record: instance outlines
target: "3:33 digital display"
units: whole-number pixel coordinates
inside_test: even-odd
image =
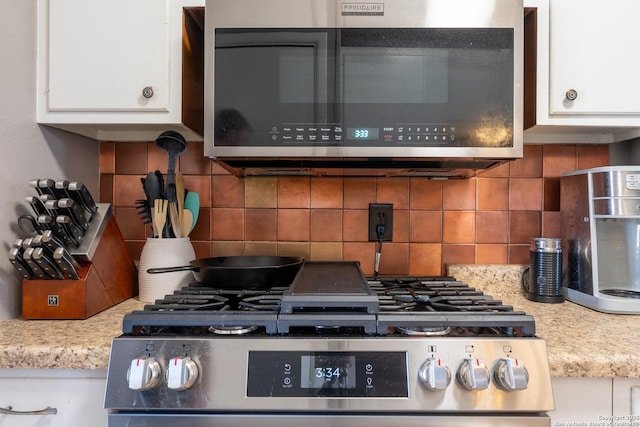
[[[347,138],[350,140],[362,140],[379,139],[379,128],[347,128]]]

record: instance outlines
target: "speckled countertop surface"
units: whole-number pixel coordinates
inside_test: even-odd
[[[455,265],[449,267],[449,274],[466,283],[487,293],[520,311],[534,316],[536,323],[536,335],[545,339],[547,343],[551,372],[554,377],[626,377],[640,378],[640,315],[617,315],[600,313],[569,302],[558,304],[546,304],[529,301],[520,294],[520,275],[523,267],[515,265]],[[0,368],[106,369],[108,362],[111,339],[121,334],[122,319],[125,314],[142,307],[143,303],[134,298],[117,305],[86,320],[60,321],[41,321],[14,319],[0,321]]]

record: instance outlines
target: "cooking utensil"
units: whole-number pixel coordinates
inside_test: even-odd
[[[69,182],[67,190],[69,194],[76,202],[80,203],[83,208],[90,214],[90,220],[97,212],[98,208],[94,201],[93,197],[85,185],[79,182]]]
[[[29,266],[23,258],[22,249],[17,247],[12,247],[9,251],[8,257],[10,262],[14,267],[18,271],[21,273],[23,279],[34,279],[35,277]]]
[[[152,213],[152,222],[154,230],[154,235],[159,238],[163,238],[163,230],[166,222],[168,205],[168,201],[165,199],[154,199],[154,209]]]
[[[74,201],[73,199],[64,197],[59,199],[57,205],[58,209],[62,211],[63,214],[70,216],[74,223],[83,230],[83,234],[88,230],[89,224],[85,215],[85,213],[81,206]]]
[[[53,258],[64,277],[68,279],[80,279],[77,271],[80,267],[80,266],[73,258],[68,251],[63,248],[58,248],[53,254]]]
[[[199,198],[199,194],[196,192],[188,191],[185,197],[185,201],[184,205],[185,209],[190,211],[192,216],[192,224],[190,232],[193,230],[197,221],[199,214],[200,202]]]
[[[178,158],[187,148],[187,144],[185,139],[180,133],[173,131],[167,131],[160,134],[156,140],[156,145],[168,154],[168,165],[166,177],[167,190],[170,185],[175,183],[175,169]],[[167,197],[170,203],[175,201],[167,193]]]
[[[188,210],[184,210],[181,222],[181,233],[182,237],[186,237],[189,235],[192,228],[193,222],[193,217],[190,211]]]
[[[23,258],[31,271],[33,272],[34,278],[41,279],[48,279],[49,277],[35,261],[32,256],[34,249],[30,247],[24,250],[23,254]]]
[[[34,247],[32,254],[32,258],[40,267],[50,279],[63,279],[63,275],[54,261],[45,254],[43,247]]]
[[[197,282],[204,285],[231,289],[264,288],[275,286],[282,286],[291,284],[303,262],[303,258],[297,257],[263,256],[230,256],[226,257],[219,257],[191,260],[190,265],[162,268],[153,268],[146,270],[150,274],[157,274],[171,272],[191,270]]]
[[[174,202],[169,202],[169,214],[171,225],[173,232],[175,238],[182,238],[181,231],[182,227],[181,222],[179,218],[177,204]]]
[[[185,191],[184,178],[181,172],[177,172],[175,178],[175,185],[176,197],[177,209],[179,224],[182,224],[184,207]]]

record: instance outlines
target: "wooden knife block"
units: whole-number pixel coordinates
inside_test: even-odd
[[[82,268],[78,271],[80,278],[76,280],[22,280],[22,316],[25,320],[40,319],[85,319],[138,294],[137,271],[114,217],[110,216],[90,262],[81,263]]]

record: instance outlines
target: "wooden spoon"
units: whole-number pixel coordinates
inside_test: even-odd
[[[193,220],[193,216],[190,210],[184,210],[181,225],[181,229],[182,237],[188,237],[192,229]]]

